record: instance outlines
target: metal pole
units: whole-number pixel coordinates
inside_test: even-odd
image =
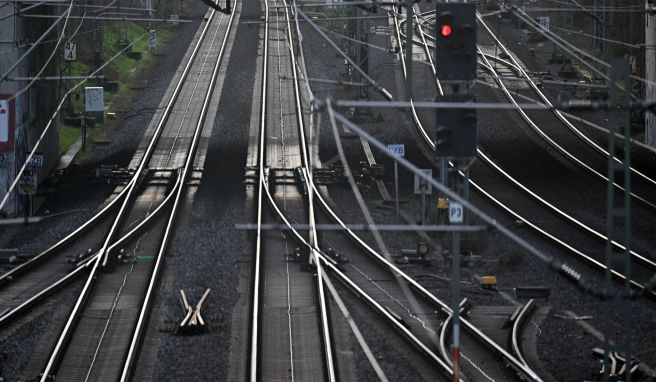
[[[645,33],[645,51],[646,85],[645,100],[652,101],[656,100],[656,12],[656,6],[648,0],[646,0]],[[654,112],[647,111],[645,114],[645,143],[656,148],[656,116]]]
[[[613,324],[611,315],[606,315],[604,327],[604,371],[603,380],[607,382],[611,380],[609,360],[610,354],[614,352],[619,352],[626,358],[626,370],[631,370],[631,321],[629,304],[625,296],[631,292],[630,280],[631,276],[631,261],[630,250],[631,228],[631,215],[630,194],[631,190],[630,175],[630,153],[631,145],[629,139],[624,139],[624,150],[622,162],[618,163],[615,159],[615,130],[625,133],[625,137],[630,137],[630,112],[622,107],[630,102],[630,94],[628,90],[620,91],[613,83],[623,83],[625,89],[630,89],[629,69],[626,60],[618,59],[613,61],[613,68],[609,85],[609,101],[619,110],[612,114],[612,125],[608,137],[608,168],[606,228],[607,232],[606,255],[605,290],[611,294],[607,306],[608,311],[615,312],[623,318],[623,331],[618,331]],[[611,268],[625,274],[624,288],[616,292],[610,272]],[[625,250],[616,252],[612,242],[617,235],[616,230],[620,225],[622,229],[621,240],[625,246]],[[623,192],[617,192],[614,186],[615,179],[623,183]],[[631,382],[631,373],[626,373],[626,381]]]
[[[394,167],[395,187],[395,201],[396,213],[396,217],[399,217],[399,200],[398,179],[398,165],[396,160],[394,163]]]
[[[440,172],[439,179],[440,183],[446,186],[448,178],[447,177],[447,160],[443,158],[441,158],[439,163],[440,167]],[[443,223],[446,221],[445,214],[440,214],[441,209],[438,209],[438,223]],[[439,199],[440,198],[446,198],[444,193],[439,191],[438,196],[438,201]]]
[[[461,250],[460,245],[460,232],[454,230],[452,233],[452,247],[451,251],[452,261],[452,288],[453,340],[452,354],[453,360],[453,382],[459,382],[460,378],[460,286],[460,254]],[[464,179],[459,176],[458,171],[454,171],[453,189],[459,196],[467,195],[465,182],[469,179]],[[455,170],[461,169],[461,164],[456,159],[455,164]],[[454,222],[449,222],[453,225],[460,225],[461,223],[456,221]],[[461,213],[465,214],[464,209]]]
[[[87,126],[87,119],[84,115],[82,118],[82,151],[85,152],[86,152],[86,146]]]
[[[425,218],[426,202],[426,198],[425,189],[422,189],[422,198],[421,217],[421,224],[422,226],[425,225]]]
[[[406,88],[406,100],[409,101],[412,99],[412,77],[413,67],[412,58],[413,36],[413,0],[407,0],[406,5],[406,61],[407,65]]]
[[[29,195],[24,195],[23,199],[24,205],[24,225],[28,226],[27,225],[29,224],[29,209],[28,211],[29,205]]]
[[[460,280],[460,235],[458,231],[453,231],[452,236],[452,296],[453,326],[453,345],[452,349],[453,363],[453,382],[459,382],[460,378],[460,319],[459,315],[460,307],[460,292],[459,288]]]

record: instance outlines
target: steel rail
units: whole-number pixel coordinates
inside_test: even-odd
[[[313,180],[309,170],[310,166],[310,159],[308,155],[308,144],[306,140],[306,134],[298,80],[297,63],[294,46],[294,42],[287,4],[286,0],[283,0],[285,15],[289,52],[291,57],[295,107],[296,113],[297,125],[299,132],[303,169],[303,174],[308,185]],[[326,367],[328,375],[328,381],[332,382],[336,382],[335,367],[333,358],[332,343],[328,318],[328,313],[324,288],[323,275],[323,270],[319,261],[315,258],[315,263],[317,267],[317,285],[321,318]],[[310,242],[312,246],[317,246],[317,233],[315,225],[315,219],[312,192],[308,186],[308,213],[309,223],[311,227],[310,232]]]
[[[524,366],[504,349],[467,320],[461,317],[460,320],[466,328],[485,343],[486,345],[491,347],[498,352],[526,376],[535,380],[540,380],[536,373],[529,368],[522,367]],[[414,120],[420,133],[426,142],[434,151],[434,144],[423,127],[414,107],[411,108]],[[369,252],[380,260],[385,260],[384,262],[389,267],[397,268],[392,264],[374,251],[358,238],[355,242],[360,242],[360,245],[365,245]],[[412,280],[411,285],[416,288],[427,297],[430,293],[408,276],[403,274],[407,280]],[[440,307],[451,314],[451,310],[449,306],[431,295],[430,296],[435,302],[439,301]],[[401,29],[398,23],[398,18],[393,17],[398,37]],[[401,50],[400,55],[405,76],[406,64]],[[351,230],[346,231],[355,239],[355,235]],[[441,87],[437,87],[442,95]],[[333,213],[333,219],[338,217]],[[339,219],[338,224],[344,224]],[[439,84],[439,80],[436,77],[436,80]],[[423,34],[423,29],[419,31]],[[470,178],[470,183],[474,183]],[[414,102],[411,98],[410,103]],[[325,204],[326,208],[329,205]]]
[[[326,260],[325,256],[318,254],[315,248],[315,253],[317,253],[318,258],[326,264],[334,274],[338,275],[340,281],[346,285],[350,289],[358,296],[364,298],[364,302],[373,307],[381,315],[386,318],[387,322],[392,323],[393,327],[409,340],[413,346],[417,347],[421,352],[444,371],[450,377],[453,373],[452,368],[439,356],[422,341],[416,336],[386,309],[372,297],[369,295],[333,264]]]
[[[511,334],[511,338],[512,348],[513,352],[522,363],[528,367],[528,364],[522,350],[521,342],[520,337],[522,329],[526,325],[525,321],[530,317],[529,313],[534,307],[534,300],[530,299],[522,309],[514,322]]]
[[[88,264],[96,257],[99,256],[99,252],[84,260],[82,264],[78,264],[75,269],[66,275],[35,294],[24,302],[0,316],[0,328],[4,324],[12,320],[17,316],[28,310],[39,301],[49,296],[55,291],[71,281],[76,277],[82,275],[81,269],[86,269]],[[107,250],[111,251],[124,244],[131,239],[149,223],[154,220],[168,203],[175,189],[179,187],[181,183],[181,178],[179,175],[172,192],[166,196],[165,200],[157,206],[157,208],[129,232],[125,234]]]
[[[260,293],[262,273],[262,228],[261,228],[263,217],[263,190],[266,186],[266,180],[264,172],[264,167],[266,152],[265,138],[267,127],[266,113],[268,109],[267,100],[268,64],[269,16],[269,6],[268,1],[263,1],[265,7],[262,64],[262,75],[260,91],[261,95],[259,130],[258,165],[258,178],[259,178],[257,195],[257,230],[255,244],[255,255],[253,267],[253,293],[252,302],[251,329],[250,333],[251,337],[250,348],[249,380],[252,382],[257,382],[258,372],[258,354],[260,318],[259,316],[260,300]]]
[[[507,61],[498,57],[493,57],[487,54],[483,54],[489,58],[503,63],[508,66],[513,68],[522,78],[524,82],[530,77],[527,72],[522,75],[519,64],[510,56],[515,63]],[[569,129],[571,123],[568,119],[573,119],[583,123],[589,124],[589,122],[581,118],[559,110],[552,106],[548,108],[548,104],[545,104],[546,108],[553,111],[558,111],[567,122],[566,125]],[[656,151],[655,149],[631,138],[630,139],[632,144],[641,148],[651,151]],[[589,138],[578,129],[574,133],[585,141]],[[422,14],[423,16],[428,15],[429,17],[434,18],[434,11],[430,11]],[[593,124],[593,127],[600,129],[606,133],[610,132],[606,129]],[[540,91],[536,92],[541,99],[544,100],[546,96],[542,97],[543,93]],[[430,29],[430,25],[421,24],[422,28]],[[428,37],[431,41],[435,40],[433,36],[429,34]],[[604,149],[599,147],[603,151],[605,152],[604,155],[608,156],[608,153]],[[499,41],[493,33],[492,35],[493,39]],[[617,136],[619,136],[623,139],[625,138],[617,133],[613,133]],[[524,98],[528,98],[528,97],[519,94],[517,95]],[[650,183],[656,182],[650,178]],[[535,89],[539,89],[536,84]],[[508,51],[504,52],[508,54]],[[571,126],[575,128],[572,124]],[[597,148],[594,149],[598,151]]]
[[[125,188],[103,208],[79,227],[52,246],[26,262],[7,272],[0,276],[0,289],[6,284],[16,280],[16,277],[42,262],[65,246],[95,224],[114,207],[118,200],[122,198],[127,189]]]
[[[138,167],[135,172],[133,179],[135,180],[139,179],[152,155],[171,113],[173,106],[176,102],[183,85],[190,71],[193,64],[214,16],[213,11],[208,18],[196,44],[174,90],[169,101],[162,112],[162,116],[153,134],[153,136],[142,158]],[[133,191],[136,189],[136,180],[129,187],[128,192],[119,212],[118,217],[115,221],[113,226],[107,238],[107,242],[111,239],[123,218],[127,210],[127,206],[132,196]],[[108,256],[103,255],[103,266],[108,266]],[[103,251],[106,247],[105,244]]]
[[[61,357],[66,344],[70,339],[74,327],[78,320],[80,312],[88,299],[95,283],[98,270],[106,264],[108,256],[107,250],[127,210],[127,205],[132,198],[132,194],[144,170],[152,155],[171,113],[172,108],[177,98],[195,60],[211,23],[214,13],[212,13],[206,23],[172,94],[164,110],[147,148],[133,177],[126,187],[127,192],[120,209],[102,247],[99,251],[99,255],[93,263],[93,267],[88,278],[60,335],[42,375],[41,382],[46,382]]]
[[[381,382],[388,382],[389,380],[380,366],[375,356],[371,350],[359,329],[355,321],[349,312],[345,304],[341,298],[338,292],[334,287],[329,277],[325,274],[324,279],[326,285],[339,309],[342,313],[362,350],[377,376]]]
[[[283,212],[278,207],[269,191],[268,186],[264,185],[268,196],[270,206],[271,206],[282,221],[289,228],[285,232],[290,232],[298,242],[312,251],[316,258],[323,262],[329,267],[331,271],[338,275],[341,281],[358,295],[365,297],[365,302],[372,306],[391,323],[398,330],[428,357],[447,372],[451,374],[453,370],[446,365],[442,359],[438,356],[420,340],[407,328],[403,325],[395,318],[381,305],[371,297],[347,276],[337,268],[335,261],[323,255],[320,249],[309,244],[289,221]],[[318,190],[315,189],[315,196],[318,196]],[[316,187],[313,183],[311,186]]]
[[[514,178],[488,157],[481,149],[477,149],[477,154],[487,165],[512,183],[521,190],[526,193],[546,207],[581,230],[602,242],[607,242],[609,238],[596,230],[586,225],[580,221],[552,204],[537,194]],[[656,262],[640,254],[633,250],[629,250],[631,257],[638,262],[652,271],[656,271]],[[612,239],[612,246],[625,252],[626,247],[622,244]]]
[[[544,103],[550,107],[553,107],[553,105],[543,92],[539,89],[535,83],[517,62],[507,49],[490,29],[480,15],[476,14],[479,22],[485,29],[488,34],[512,61],[518,69],[520,74],[527,79],[527,81],[531,87]],[[596,150],[607,158],[610,155],[607,150],[598,145],[578,129],[557,109],[553,109],[553,112],[562,123],[589,146]],[[656,180],[652,179],[643,173],[631,167],[630,171],[635,175],[654,186],[656,186]],[[621,164],[621,162],[617,157],[613,156],[613,160]]]
[[[337,215],[330,207],[320,192],[316,189],[316,185],[312,184],[315,189],[315,196],[319,201],[322,207],[335,222],[343,227],[345,232],[361,247],[386,267],[389,271],[399,275],[403,279],[414,289],[418,291],[421,295],[441,309],[450,314],[451,310],[449,306],[435,296],[394,264],[390,262],[382,255],[377,252],[350,229]],[[541,379],[531,370],[526,369],[523,365],[504,349],[469,321],[461,317],[461,321],[466,328],[484,343],[498,352],[511,364],[518,368],[528,377],[536,381]]]
[[[453,365],[452,357],[450,353],[447,349],[449,347],[447,341],[449,329],[453,316],[452,314],[448,314],[446,319],[444,320],[440,330],[439,343],[439,350],[442,357],[448,364],[451,368]]]
[[[519,104],[509,91],[496,71],[487,62],[487,69],[495,76],[495,80],[506,97],[514,106],[513,109],[517,111],[524,120],[538,135],[541,138],[568,159],[603,181],[608,183],[608,178],[604,175],[564,148],[556,142],[533,122],[523,109],[529,109],[524,105]],[[524,77],[529,85],[539,97],[542,100],[545,110],[551,110],[560,121],[577,136],[585,141],[586,143],[594,145],[598,148],[607,153],[603,148],[601,148],[593,142],[579,130],[558,110],[553,105],[530,77],[516,61],[509,51],[491,31],[483,21],[479,14],[477,16],[481,23],[486,29],[488,33],[502,50],[513,61],[508,63],[520,76]],[[656,205],[645,198],[631,191],[631,196],[653,210],[656,210]],[[638,171],[632,168],[632,172],[634,172],[648,182],[656,185],[656,181],[650,178]],[[479,49],[479,55],[485,60],[487,56]],[[623,187],[617,183],[613,183],[616,188],[623,191]],[[496,60],[500,62],[504,61],[500,59]],[[615,158],[614,159],[619,162],[619,159]]]
[[[577,279],[580,277],[569,265],[556,262],[550,257],[543,254],[526,241],[509,230],[476,207],[471,204],[440,183],[422,173],[409,161],[401,157],[396,157],[386,151],[385,146],[341,114],[335,113],[336,119],[345,124],[359,135],[368,140],[370,144],[381,150],[386,155],[417,174],[421,178],[443,192],[449,197],[461,203],[472,211],[483,220],[495,228],[538,258],[560,271],[568,274]],[[354,239],[394,272],[402,277],[412,286],[437,305],[451,313],[450,308],[401,270],[375,251],[355,235],[351,235]],[[463,324],[479,337],[482,342],[487,344],[499,352],[512,365],[516,367],[530,378],[540,380],[533,371],[526,368],[510,354],[467,320],[461,319]],[[333,213],[339,224],[344,224]],[[345,225],[345,232],[352,234]]]
[[[447,337],[449,333],[449,325],[452,325],[451,322],[453,318],[453,315],[449,313],[446,318],[442,325],[440,330],[439,341],[439,350],[442,356],[451,367],[453,366],[452,358],[447,349],[448,345],[447,341]],[[460,310],[462,313],[463,309],[462,307],[464,300],[460,305]]]
[[[571,252],[575,254],[579,257],[588,262],[603,270],[607,270],[607,266],[579,250],[550,234],[525,218],[521,216],[507,207],[502,205],[500,202],[495,199],[493,200],[507,211],[516,217],[518,217],[532,228],[542,234],[546,236],[560,245],[565,247]],[[647,296],[653,299],[656,298],[656,293],[651,291],[647,291],[643,285],[633,280],[629,280],[632,286],[636,288],[647,292]],[[611,270],[612,275],[620,280],[624,280],[626,279],[625,275],[612,269]],[[497,74],[496,78],[498,83],[501,84],[507,95],[510,94],[502,83]],[[641,257],[640,260],[643,265],[648,264],[647,259]],[[486,62],[486,66],[491,69],[489,62]],[[479,191],[483,191],[480,187],[475,186]],[[620,246],[622,244],[617,243],[616,246]],[[592,230],[592,229],[590,231],[586,230],[589,234]],[[513,102],[514,98],[510,97]]]
[[[173,227],[184,195],[185,185],[193,171],[193,165],[203,129],[207,116],[219,72],[226,50],[228,39],[231,33],[235,13],[234,9],[230,16],[224,37],[211,76],[207,91],[205,95],[188,154],[181,175],[182,182],[176,191],[171,213],[168,220],[164,235],[142,306],[131,343],[126,356],[120,381],[124,382],[130,380],[144,332],[154,297],[154,291],[160,276],[165,254],[174,231]],[[210,20],[216,14],[216,10],[211,10]],[[219,23],[224,18],[222,13]]]
[[[541,228],[533,222],[514,211],[494,197],[480,186],[474,180],[469,179],[470,184],[477,190],[497,205],[516,219],[520,220],[539,233],[575,255],[585,261],[600,269],[605,271],[607,268],[604,264],[572,246]],[[434,149],[434,143],[429,137],[415,113],[415,121],[426,144]],[[648,297],[652,299],[656,299],[656,293],[646,290],[644,285],[629,279],[632,287],[646,292]],[[615,270],[611,269],[612,276],[620,280],[625,280],[626,278],[623,274]],[[487,60],[486,55],[482,53],[482,58],[487,62],[482,65],[490,71],[492,67]],[[483,152],[477,149],[478,156],[484,156]],[[501,83],[496,72],[492,73],[496,75],[497,82]],[[422,29],[420,33],[424,33]]]
[[[612,132],[608,129],[595,123],[583,118],[564,111],[563,115],[572,120],[579,122],[604,134],[613,134],[615,138],[622,141],[626,139],[624,135],[617,132]],[[656,154],[656,148],[649,146],[642,142],[631,137],[629,139],[634,148],[649,151],[649,155]],[[540,102],[535,99],[522,94],[515,94],[526,101],[535,103]],[[490,87],[496,87],[496,86],[480,80],[476,80],[479,84]],[[515,66],[510,63],[507,64],[510,66]]]

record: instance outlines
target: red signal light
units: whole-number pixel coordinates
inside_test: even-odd
[[[449,25],[442,25],[441,30],[441,35],[444,37],[450,37],[452,34],[452,27]]]

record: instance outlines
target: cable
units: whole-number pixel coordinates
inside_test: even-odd
[[[0,78],[0,83],[6,80],[9,74],[36,48],[40,42],[44,40],[47,35],[66,17],[66,21],[68,21],[68,17],[74,0],[71,0],[71,2],[68,10],[60,15],[55,21],[37,40],[34,45],[33,45],[16,61],[12,65]]]
[[[21,95],[25,92],[38,80],[42,73],[43,73],[54,56],[58,51],[58,49],[64,37],[66,27],[68,23],[69,19],[68,17],[70,14],[74,0],[71,0],[70,5],[67,11],[67,16],[64,22],[63,28],[58,40],[50,55],[41,68],[31,81],[24,87],[17,92],[12,95],[7,101],[8,103]]]
[[[569,29],[558,27],[550,24],[550,29],[556,29],[564,32],[576,34],[607,42],[625,46],[630,48],[637,49],[645,48],[645,44],[631,44],[615,40],[600,37],[589,34],[581,31],[577,31]]]
[[[336,43],[327,36],[304,12],[297,8],[295,8],[295,12],[301,15],[309,24],[313,28],[343,57],[351,64],[353,68],[359,72],[366,79],[384,98],[388,100],[394,99],[390,92],[372,78],[338,47]]]
[[[137,42],[146,36],[149,32],[145,32],[125,47],[119,51],[113,56],[81,81],[68,90],[62,98],[52,114],[38,139],[35,143],[30,153],[23,164],[0,202],[0,212],[5,207],[9,197],[16,187],[20,179],[27,167],[34,154],[38,149],[44,138],[52,125],[52,123],[57,117],[67,97],[74,91],[102,70],[124,52],[132,47]]]

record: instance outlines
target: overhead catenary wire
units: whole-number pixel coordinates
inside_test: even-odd
[[[565,52],[575,58],[585,66],[590,69],[604,79],[609,80],[608,76],[604,73],[600,71],[585,60],[577,55],[576,53],[580,54],[591,60],[596,62],[605,67],[611,68],[610,64],[584,51],[568,42],[560,36],[543,28],[523,11],[516,8],[510,8],[511,14],[512,14],[544,36]],[[648,84],[656,85],[656,82],[634,75],[628,76],[632,79]],[[632,99],[636,99],[635,95],[631,95]],[[655,100],[647,100],[651,102]],[[568,47],[562,46],[567,45]]]
[[[398,163],[443,193],[449,198],[461,204],[484,222],[492,227],[527,251],[530,255],[543,262],[551,269],[556,271],[575,284],[581,290],[586,293],[599,298],[609,298],[607,292],[593,288],[586,280],[582,278],[581,274],[568,264],[557,260],[550,255],[544,253],[539,249],[484,212],[473,204],[423,172],[415,165],[405,158],[397,156],[387,150],[386,145],[376,139],[359,126],[351,121],[346,117],[333,109],[329,102],[316,100],[317,104],[332,110],[336,120],[345,125],[353,132],[370,143],[382,153]],[[652,292],[653,285],[644,285],[645,289],[623,297],[635,298],[646,292]]]
[[[63,28],[61,33],[58,39],[49,56],[43,64],[40,69],[34,77],[26,86],[22,88],[18,91],[13,94],[7,101],[8,102],[18,97],[28,90],[39,78],[46,69],[53,58],[58,51],[58,49],[64,37],[66,28],[69,20],[68,16],[69,16],[73,6],[74,0],[71,0],[69,7],[67,11],[67,16],[64,22]]]
[[[571,29],[563,28],[552,25],[551,24],[550,28],[562,31],[567,33],[576,34],[583,36],[592,38],[598,40],[605,41],[614,44],[625,46],[629,48],[636,49],[641,49],[645,47],[645,44],[631,44],[624,42],[607,38],[605,38],[586,33],[582,31],[576,31]]]
[[[341,50],[337,44],[328,37],[304,12],[297,8],[295,8],[295,12],[302,16],[309,24],[314,29],[318,32],[321,37],[325,39],[328,43],[334,49],[351,64],[353,68],[361,74],[384,98],[388,100],[394,99],[390,92],[386,89],[380,84],[372,78],[349,57]]]
[[[46,3],[47,2],[41,1],[43,2],[36,3],[21,9],[17,10],[2,17],[0,17],[0,21],[2,21],[6,19],[20,15],[20,13],[36,7],[38,7]],[[1,6],[3,7],[10,3],[6,3]]]
[[[323,28],[319,27],[326,32],[334,35],[342,39],[353,42],[357,44],[358,44],[370,47],[384,52],[388,52],[388,49],[363,41],[332,31],[325,28]]]
[[[145,32],[131,42],[95,70],[84,79],[76,84],[66,92],[52,114],[38,139],[34,144],[32,149],[21,167],[17,172],[15,177],[11,184],[8,188],[0,203],[0,211],[4,208],[11,194],[14,190],[35,153],[40,146],[53,123],[64,104],[67,97],[81,86],[88,80],[92,78],[118,57],[124,52],[129,49],[137,42],[143,38],[149,33]]]
[[[37,40],[33,45],[28,48],[26,52],[7,69],[0,77],[0,83],[6,80],[9,75],[22,63],[37,46],[42,41],[54,30],[61,21],[70,17],[70,6],[69,9],[58,16],[52,16],[58,18],[50,26]],[[74,0],[71,0],[71,5],[73,4]]]

